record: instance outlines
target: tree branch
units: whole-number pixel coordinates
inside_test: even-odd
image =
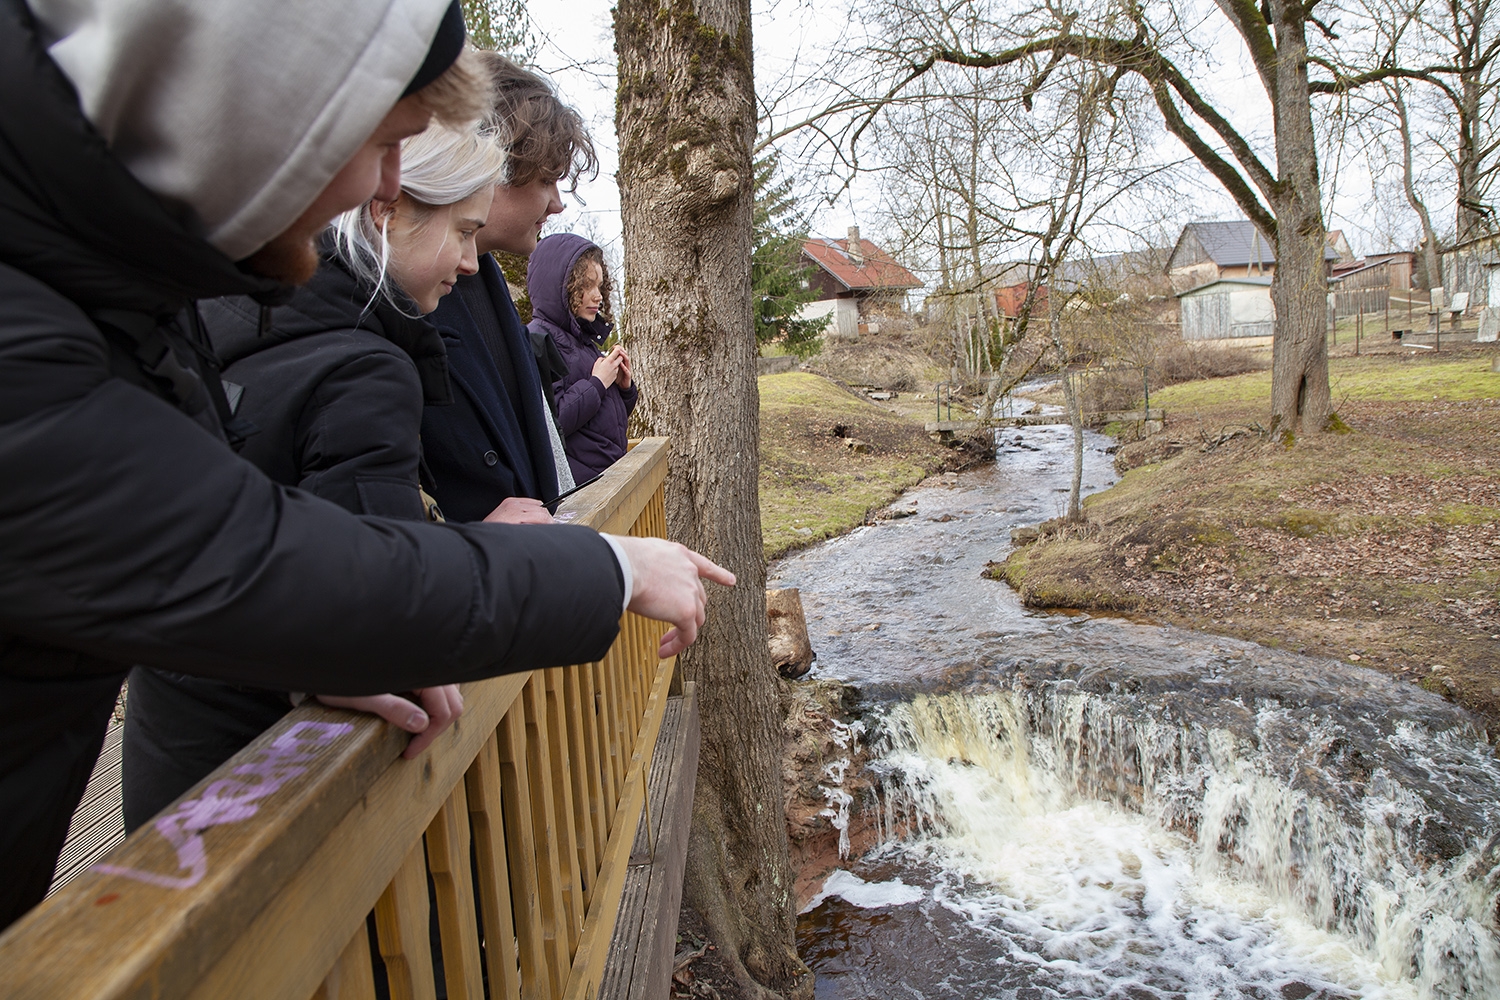
[[[976,68],[1002,68],[1037,54],[1059,52],[1087,62],[1119,67],[1140,76],[1155,88],[1158,84],[1170,87],[1196,116],[1210,126],[1229,149],[1234,159],[1264,196],[1270,199],[1277,187],[1276,179],[1239,133],[1191,84],[1176,66],[1158,51],[1133,41],[1081,35],[1056,35],[995,53],[977,52],[969,53],[951,49],[937,49],[915,66],[900,86],[904,86],[939,62]],[[1177,113],[1178,128],[1172,129],[1217,177],[1221,166],[1235,171],[1194,132],[1195,145],[1179,129],[1193,131]],[[1200,150],[1215,162],[1203,159]]]

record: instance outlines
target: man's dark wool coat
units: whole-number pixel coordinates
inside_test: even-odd
[[[574,478],[580,483],[602,472],[626,453],[628,420],[638,400],[638,387],[633,379],[630,389],[622,389],[617,381],[607,387],[591,373],[594,363],[603,355],[599,346],[609,335],[610,327],[600,319],[586,324],[569,309],[566,285],[569,273],[582,254],[596,245],[575,234],[557,234],[541,240],[528,265],[527,285],[534,315],[529,329],[550,334],[565,360],[569,373],[552,385],[557,405],[559,429]]]
[[[460,521],[480,521],[505,499],[516,496],[547,500],[557,495],[557,479],[544,409],[547,405],[528,333],[519,318],[498,265],[488,254],[481,256],[477,275],[460,277],[456,290],[444,297],[430,317],[442,333],[454,391],[451,405],[428,405],[422,422],[422,441],[433,493],[446,517]]]
[[[354,695],[397,691],[600,657],[616,634],[624,584],[609,544],[590,530],[566,526],[436,525],[356,516],[307,492],[278,485],[228,447],[210,348],[188,317],[191,300],[223,295],[276,293],[274,285],[244,273],[203,239],[190,211],[161,202],[126,170],[82,113],[71,85],[45,51],[24,6],[0,2],[0,392],[0,691],[0,852],[0,928],[41,899],[99,747],[127,664],[142,664],[270,688]]]

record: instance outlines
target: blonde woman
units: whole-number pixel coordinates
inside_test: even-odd
[[[204,303],[204,321],[221,358],[236,417],[255,426],[240,453],[279,483],[300,488],[356,513],[415,519],[427,517],[420,488],[420,430],[424,404],[451,400],[443,341],[425,317],[463,276],[477,272],[476,233],[483,225],[505,166],[502,146],[479,131],[433,127],[401,144],[401,190],[394,202],[373,201],[338,218],[323,237],[318,273],[283,305],[270,308],[243,297]],[[124,816],[127,830],[140,826],[284,715],[295,697],[286,692],[246,688],[154,669],[132,670],[123,752]],[[455,685],[396,695],[321,699],[330,704],[372,712],[414,735],[405,754],[418,755],[463,708]]]

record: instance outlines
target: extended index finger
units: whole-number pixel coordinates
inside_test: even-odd
[[[706,557],[688,548],[689,558],[694,562],[700,577],[711,580],[725,586],[733,586],[736,582],[735,574],[713,562]]]

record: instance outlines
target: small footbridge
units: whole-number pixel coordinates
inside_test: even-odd
[[[665,626],[627,613],[618,639],[601,662],[516,674],[464,685],[465,714],[416,761],[399,757],[407,739],[379,720],[310,704],[297,709],[155,819],[82,872],[0,937],[0,994],[18,998],[154,998],[348,1000],[453,998],[547,1000],[667,996],[699,743],[695,689],[655,653]],[[615,533],[663,537],[667,441],[659,438],[641,441],[596,484],[566,503],[559,518]]]

